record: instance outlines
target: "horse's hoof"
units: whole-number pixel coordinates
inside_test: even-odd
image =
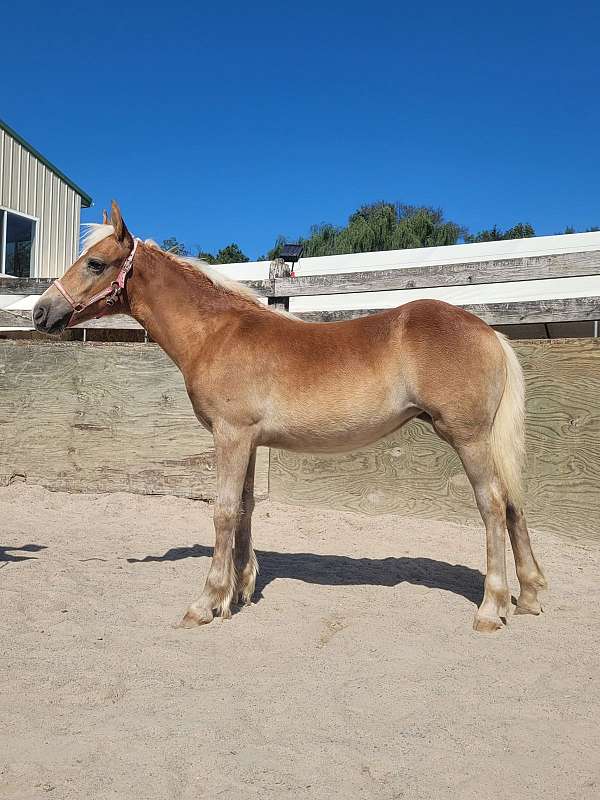
[[[210,623],[213,618],[212,612],[201,611],[200,612],[189,609],[180,622],[177,627],[182,628],[192,628]]]
[[[543,609],[540,603],[521,604],[517,603],[514,612],[515,615],[523,615],[527,614],[532,615],[540,615]]]
[[[482,617],[476,615],[473,625],[473,629],[477,632],[482,633],[494,633],[504,627],[503,623],[499,617],[494,619]]]

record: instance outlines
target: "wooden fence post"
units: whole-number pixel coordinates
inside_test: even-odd
[[[277,258],[270,262],[269,275],[269,279],[271,283],[271,289],[274,293],[276,279],[283,278],[291,278],[291,265],[287,263],[281,258]],[[289,296],[268,296],[268,305],[282,311],[289,311]]]

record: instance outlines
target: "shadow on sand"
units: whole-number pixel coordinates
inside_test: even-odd
[[[332,586],[346,586],[367,585],[392,587],[404,582],[452,592],[479,606],[483,595],[483,585],[484,577],[480,571],[459,564],[455,565],[427,558],[391,557],[382,559],[352,558],[347,556],[306,553],[284,553],[256,550],[260,568],[254,601],[259,600],[265,587],[275,578],[289,578],[314,584]],[[191,547],[179,547],[170,549],[161,556],[148,555],[141,559],[127,558],[128,563],[169,562],[189,558],[212,557],[212,547],[197,544]]]
[[[16,562],[30,559],[35,557],[26,555],[14,555],[14,551],[30,553],[36,553],[46,548],[45,546],[34,544],[27,544],[21,547],[0,546],[0,563]]]

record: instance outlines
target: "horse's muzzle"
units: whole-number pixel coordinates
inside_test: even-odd
[[[57,292],[53,292],[51,296],[47,296],[53,289],[48,289],[41,297],[33,308],[32,315],[33,324],[38,331],[47,334],[61,334],[67,326],[73,313],[72,309],[65,299]]]

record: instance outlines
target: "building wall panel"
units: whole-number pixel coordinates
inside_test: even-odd
[[[72,188],[5,131],[0,129],[0,206],[38,219],[32,277],[56,277],[62,275],[75,259],[78,251],[81,198]]]

